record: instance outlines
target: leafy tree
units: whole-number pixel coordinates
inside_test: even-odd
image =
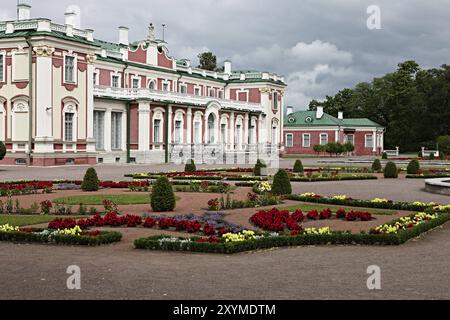
[[[437,142],[440,153],[444,154],[446,156],[450,154],[450,135],[445,135],[447,136],[440,136],[437,138]],[[0,153],[0,159],[1,157],[1,151]]]
[[[199,58],[200,63],[198,67],[205,70],[213,71],[217,70],[217,57],[211,52],[205,52],[198,55],[198,60]]]
[[[382,157],[383,161],[384,160],[388,159],[388,156],[386,152],[383,152]]]
[[[384,177],[387,178],[398,178],[398,171],[397,167],[394,162],[391,161],[387,163],[384,169]]]
[[[420,169],[420,165],[418,160],[415,159],[410,161],[407,167],[407,173],[410,174],[417,174]]]
[[[275,174],[272,186],[272,193],[276,195],[290,195],[292,192],[292,187],[290,181],[289,175],[288,174],[285,170],[281,169]]]
[[[346,142],[344,145],[344,152],[346,152],[350,153],[354,151],[355,150],[355,146],[350,142]]]
[[[301,160],[296,160],[294,165],[293,170],[296,173],[302,173],[304,172],[304,168]]]
[[[345,150],[343,145],[337,142],[329,142],[325,147],[326,152],[330,154],[330,155],[335,154],[336,156],[343,153]]]
[[[258,159],[257,160],[257,161],[254,167],[254,175],[257,176],[261,176],[261,170],[262,168],[266,168],[267,167],[266,165],[262,160]]]
[[[88,168],[83,179],[83,181],[81,187],[83,191],[87,191],[90,192],[94,191],[98,191],[99,187],[99,180],[95,169],[91,167],[92,168]]]
[[[323,153],[321,152],[325,152],[325,147],[327,146],[323,145],[317,144],[319,145],[315,145],[314,144],[313,149],[317,154]]]
[[[193,159],[190,159],[186,162],[185,167],[185,172],[195,172],[197,171],[195,163]]]
[[[173,190],[172,186],[169,181],[167,177],[162,176],[154,184],[151,196],[151,207],[154,212],[165,212],[174,211],[176,204],[176,199]]]
[[[3,160],[6,154],[6,148],[3,142],[1,140],[0,143],[0,160]]]
[[[376,172],[378,172],[382,170],[382,166],[380,161],[377,157],[377,159],[375,159],[372,165],[372,170]]]

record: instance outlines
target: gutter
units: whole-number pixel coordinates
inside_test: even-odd
[[[165,146],[166,144],[165,153],[165,163],[169,163],[169,104],[166,104],[165,121]]]
[[[29,84],[28,82],[29,88],[29,135],[28,142],[27,159],[27,163],[29,167],[31,164],[32,141],[33,125],[33,65],[32,61],[33,55],[33,46],[30,41],[30,35],[26,36],[25,40],[29,47]]]
[[[127,120],[126,147],[126,159],[128,165],[131,161],[131,118],[130,120],[131,112],[131,102],[128,101],[126,104],[127,116]]]

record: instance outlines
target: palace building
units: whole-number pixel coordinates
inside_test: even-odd
[[[6,145],[7,155],[0,164],[28,164],[38,166],[107,163],[145,163],[184,162],[192,158],[197,162],[251,163],[278,151],[283,144],[283,114],[285,82],[283,77],[267,72],[233,70],[231,61],[225,61],[223,72],[209,71],[193,67],[188,59],[178,60],[170,56],[166,42],[156,39],[153,24],[149,25],[147,39],[130,43],[128,27],[119,27],[117,43],[95,39],[93,30],[80,28],[74,12],[65,13],[65,24],[59,24],[47,19],[31,19],[31,6],[19,3],[16,21],[0,22],[0,140]]]
[[[380,155],[384,152],[384,138],[385,128],[369,119],[363,118],[344,118],[343,112],[339,112],[337,118],[324,112],[323,107],[318,107],[316,111],[303,111],[293,112],[292,107],[288,107],[284,121],[285,151],[288,154],[301,154],[310,155],[317,154],[314,150],[314,145],[325,145],[331,142],[338,142],[342,144],[349,142],[355,147],[353,154],[357,156]]]

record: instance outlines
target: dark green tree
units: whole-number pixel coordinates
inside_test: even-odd
[[[420,165],[418,160],[415,159],[410,161],[407,167],[407,173],[410,174],[417,174],[420,169]]]
[[[93,192],[94,191],[98,191],[99,187],[99,180],[95,169],[91,167],[92,168],[88,168],[84,176],[83,181],[81,187],[83,191]]]
[[[398,171],[397,167],[394,162],[391,161],[387,163],[384,169],[384,177],[387,178],[398,178]]]
[[[185,166],[185,170],[183,171],[188,172],[195,172],[197,171],[195,163],[193,159],[189,159],[186,163]]]
[[[444,154],[445,156],[450,155],[450,135],[445,135],[447,136],[440,136],[437,138],[437,142],[440,153]],[[1,156],[1,151],[0,153],[0,158]]]
[[[205,70],[214,71],[217,69],[217,57],[211,52],[206,52],[199,54],[198,57],[200,63],[198,67]]]
[[[377,157],[377,159],[375,159],[372,165],[372,170],[376,172],[378,172],[382,170],[382,166],[380,161]]]
[[[153,187],[151,195],[151,207],[154,212],[165,212],[174,211],[176,204],[176,199],[173,190],[172,186],[167,177],[163,176],[156,181]]]
[[[294,165],[293,170],[296,173],[302,173],[304,172],[304,168],[301,160],[297,159],[299,160],[296,160]]]
[[[272,186],[272,193],[276,195],[288,195],[292,194],[292,188],[290,180],[288,173],[285,170],[281,169],[275,174]]]
[[[6,148],[3,142],[1,140],[0,143],[0,160],[3,160],[6,154]]]

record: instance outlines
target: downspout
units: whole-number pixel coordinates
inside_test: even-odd
[[[27,163],[29,167],[31,164],[31,156],[32,144],[33,122],[33,65],[32,60],[33,56],[33,47],[30,41],[30,36],[26,36],[25,40],[29,48],[29,84],[28,82],[29,88],[29,135],[28,142],[27,159]]]
[[[127,138],[126,145],[126,155],[127,163],[129,164],[131,161],[131,118],[130,120],[131,112],[131,103],[129,100],[127,103],[126,109],[127,107],[127,135],[126,140]]]
[[[165,163],[169,163],[169,104],[166,104],[165,121],[165,146],[166,144],[165,153]]]

